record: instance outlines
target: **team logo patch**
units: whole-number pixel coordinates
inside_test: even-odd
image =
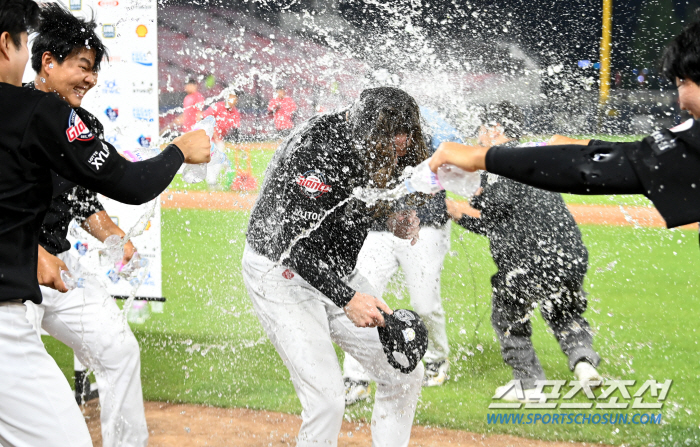
[[[402,332],[405,342],[408,343],[414,340],[416,336],[415,332],[412,328],[408,328],[403,330],[402,331]]]
[[[287,269],[282,273],[282,277],[289,280],[293,278],[295,276],[293,272],[290,271],[292,270]]]
[[[332,190],[331,186],[325,183],[325,178],[324,174],[316,170],[311,170],[298,176],[296,180],[297,185],[299,185],[302,191],[307,197],[315,199]]]
[[[414,320],[415,316],[410,312],[404,309],[397,309],[393,314],[394,317],[403,322],[408,323]]]
[[[68,128],[66,130],[66,134],[69,142],[72,142],[76,140],[81,141],[89,141],[95,138],[94,136],[87,127],[82,121],[75,111],[71,111],[68,124]]]

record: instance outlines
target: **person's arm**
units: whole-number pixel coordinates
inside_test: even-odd
[[[122,238],[125,236],[125,232],[113,222],[105,210],[103,210],[89,216],[81,225],[82,228],[102,243],[108,237],[112,235],[116,235]],[[122,262],[125,266],[130,261],[136,251],[133,243],[129,240],[123,247],[124,254]]]
[[[486,230],[480,217],[480,211],[472,207],[466,202],[458,202],[447,198],[445,201],[448,213],[453,220],[459,225],[471,232],[482,235],[486,235]]]
[[[556,192],[580,194],[644,194],[644,189],[625,154],[625,145],[640,145],[641,141],[633,143],[610,143],[587,146],[573,145],[526,147],[508,147],[498,146],[490,148],[471,147],[454,143],[442,143],[430,161],[430,167],[434,173],[441,164],[452,164],[471,172],[480,169],[486,170],[529,185]]]
[[[51,288],[63,293],[69,291],[60,276],[60,272],[63,270],[68,270],[68,268],[63,261],[47,252],[40,244],[38,250],[37,279],[40,285]]]
[[[588,146],[576,145],[543,146],[539,147],[492,147],[485,156],[485,168],[489,171],[528,185],[556,192],[590,195],[595,194],[644,194],[644,189],[636,173],[625,152],[625,146],[639,146],[641,142],[634,143],[611,143]]]
[[[140,204],[151,200],[166,188],[183,162],[190,163],[201,163],[209,161],[209,139],[203,131],[191,132],[175,139],[162,153],[151,159],[139,162],[130,162],[120,157],[113,146],[94,137],[87,128],[74,110],[63,101],[52,95],[46,95],[37,104],[24,134],[23,148],[30,159],[36,163],[50,168],[63,177],[121,202],[129,204]]]
[[[354,324],[359,327],[371,327],[384,325],[384,321],[377,307],[391,315],[392,310],[377,298],[356,291],[345,283],[329,266],[319,260],[317,255],[304,244],[296,244],[291,249],[289,256],[281,263],[292,268],[313,287],[323,294],[344,311]],[[297,143],[309,146],[296,151],[288,161],[288,171],[295,175],[315,169],[322,170],[329,177],[337,179],[330,188],[338,188],[338,191],[329,190],[326,194],[332,193],[346,195],[350,191],[342,192],[343,187],[351,190],[352,170],[344,172],[340,167],[324,163],[327,159],[321,156],[326,149],[324,145],[309,139]],[[335,203],[307,197],[299,188],[295,181],[291,181],[284,193],[288,200],[290,210],[296,211],[289,216],[289,220],[286,224],[293,228],[295,233],[307,231],[317,223],[304,216],[313,215],[324,216]],[[332,219],[332,214],[325,218]]]
[[[393,311],[384,303],[371,295],[358,292],[351,288],[326,265],[317,261],[314,253],[307,253],[303,246],[297,246],[283,264],[293,268],[299,275],[313,287],[322,293],[342,309],[357,327],[374,327],[384,325],[383,318],[377,310],[378,307],[390,315]]]

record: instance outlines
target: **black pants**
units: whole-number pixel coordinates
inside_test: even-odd
[[[545,269],[529,266],[522,266],[499,270],[491,279],[493,289],[492,306],[492,325],[498,336],[504,361],[513,368],[514,379],[521,380],[524,389],[534,388],[536,380],[545,379],[545,374],[534,350],[531,340],[532,329],[530,319],[535,309],[535,305],[539,303],[542,316],[554,332],[562,350],[568,357],[569,368],[573,370],[576,364],[584,359],[596,367],[601,359],[592,347],[592,335],[589,324],[582,316],[587,306],[586,295],[582,287],[586,266],[580,266],[575,270]]]

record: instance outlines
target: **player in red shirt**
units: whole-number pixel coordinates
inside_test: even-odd
[[[236,107],[238,100],[238,95],[234,90],[230,90],[227,98],[223,101],[217,102],[211,105],[203,114],[203,118],[209,116],[214,116],[216,120],[215,134],[214,139],[218,146],[223,140],[227,136],[235,138],[238,130],[240,125],[241,117],[240,113]]]
[[[236,107],[238,100],[238,94],[231,88],[229,88],[229,94],[225,100],[212,104],[203,114],[203,118],[213,115],[216,121],[215,133],[213,139],[218,151],[212,159],[212,162],[208,166],[206,178],[207,184],[212,188],[217,188],[219,176],[228,165],[228,160],[224,154],[226,153],[225,149],[224,138],[228,137],[237,140],[241,117],[239,112]]]
[[[273,113],[273,118],[276,130],[282,136],[286,136],[294,126],[292,115],[297,109],[297,105],[291,97],[286,96],[286,90],[284,86],[277,86],[275,97],[270,100],[268,107],[269,112]]]
[[[202,119],[202,111],[205,99],[203,95],[198,92],[198,86],[196,81],[191,79],[186,82],[184,91],[188,94],[184,97],[183,106],[183,113],[170,123],[165,129],[166,130],[179,128],[184,133],[190,131],[193,125]]]
[[[181,124],[183,132],[189,132],[194,124],[202,119],[202,111],[205,99],[203,95],[198,92],[198,87],[197,82],[193,80],[189,80],[185,86],[185,91],[188,95],[184,98],[183,105],[183,111]]]

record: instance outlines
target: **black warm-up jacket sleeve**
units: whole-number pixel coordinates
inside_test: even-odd
[[[169,184],[184,161],[183,153],[174,145],[170,145],[156,157],[140,162],[131,162],[122,158],[110,144],[102,141],[92,135],[73,109],[54,95],[47,95],[38,101],[25,130],[22,145],[24,151],[32,161],[49,168],[69,180],[118,201],[128,204],[139,204],[147,202],[158,196]]]
[[[640,146],[642,142],[626,143],[612,143],[597,141],[592,145],[571,145],[524,147],[494,146],[486,153],[486,167],[488,171],[538,188],[556,192],[588,195],[595,194],[644,194],[644,188],[626,154],[626,149],[637,149],[629,146]]]

